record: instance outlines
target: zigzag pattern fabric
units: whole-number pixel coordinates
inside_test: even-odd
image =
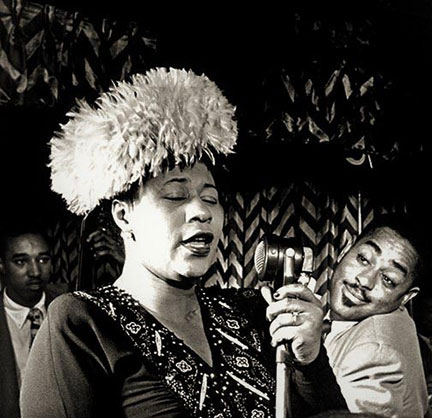
[[[311,247],[314,253],[315,271],[314,276],[317,281],[316,292],[321,295],[325,306],[328,304],[328,282],[340,251],[366,227],[377,213],[404,211],[404,207],[391,204],[389,208],[358,195],[350,195],[337,199],[323,193],[310,183],[305,182],[282,188],[272,187],[253,194],[234,194],[230,199],[230,205],[227,214],[223,251],[220,250],[218,267],[214,276],[207,282],[209,285],[217,283],[223,286],[254,287],[259,285],[254,268],[254,251],[261,237],[265,234],[273,234],[283,237],[296,237],[302,240],[303,245]]]
[[[0,0],[0,105],[17,106],[25,104],[48,106],[61,104],[73,97],[93,98],[108,87],[110,80],[122,80],[131,73],[148,69],[155,56],[156,40],[134,22],[117,22],[104,19],[90,20],[76,12],[64,11],[50,5],[42,5],[21,0]],[[337,256],[346,243],[371,221],[376,213],[403,210],[399,207],[386,207],[357,195],[349,195],[334,197],[322,192],[312,183],[298,182],[284,187],[270,187],[256,192],[234,193],[228,196],[224,234],[218,245],[217,262],[206,284],[227,287],[254,287],[259,285],[254,269],[254,250],[261,237],[270,233],[285,237],[297,237],[314,250],[316,270],[317,290],[327,303],[327,288]],[[322,130],[339,134],[347,131],[336,128],[347,123],[346,116],[353,123],[365,119],[366,126],[373,119],[372,110],[377,110],[372,90],[380,78],[363,80],[363,72],[354,67],[332,68],[331,76],[315,73],[323,65],[320,61],[318,67],[312,62],[308,79],[289,77],[285,73],[276,77],[276,87],[269,89],[271,99],[275,90],[281,92],[281,103],[267,102],[268,114],[267,136],[279,141],[285,137],[308,138],[312,135],[319,142],[328,142],[331,137]],[[54,244],[54,264],[57,282],[76,283],[79,269],[79,220],[62,213],[50,230]],[[90,284],[97,284],[117,274],[120,267],[108,259],[87,266]],[[340,104],[353,104],[353,114],[335,113]],[[312,20],[306,18],[301,27],[319,28]],[[357,44],[357,31],[352,31],[349,38]],[[329,41],[345,42],[342,35]],[[351,139],[363,137],[352,130]],[[299,93],[305,90],[305,98],[299,102]],[[323,36],[320,31],[314,29],[315,37]],[[371,112],[359,118],[370,106]],[[315,107],[322,102],[320,113]],[[304,117],[309,112],[314,118]],[[298,23],[295,15],[294,29]],[[283,119],[274,118],[281,114]],[[351,68],[350,78],[347,71]]]
[[[311,247],[314,253],[315,270],[314,276],[317,281],[316,292],[323,297],[324,306],[328,306],[328,282],[340,251],[379,213],[404,211],[404,207],[393,204],[386,207],[360,195],[348,195],[337,199],[323,193],[311,183],[303,182],[282,188],[270,187],[255,193],[234,193],[228,196],[223,237],[218,244],[217,261],[206,281],[206,286],[216,285],[222,287],[256,287],[260,286],[254,267],[254,251],[263,234],[275,234],[282,237],[296,237],[302,240],[303,245]],[[52,231],[52,236],[54,243],[54,262],[57,280],[69,283],[75,283],[78,273],[78,261],[79,223],[75,220],[67,219],[68,215],[58,221]],[[106,258],[86,267],[86,274],[91,286],[109,282],[109,276],[114,280],[121,268],[112,260]]]
[[[65,214],[65,215],[58,218],[48,232],[50,238],[52,243],[52,257],[54,273],[54,280],[57,282],[61,282],[70,284],[75,282],[77,280],[79,267],[79,223],[77,218],[68,217],[70,216]]]
[[[0,104],[19,105],[30,103],[50,106],[73,97],[82,97],[93,98],[99,93],[107,89],[112,80],[122,80],[132,72],[147,69],[156,49],[156,41],[135,22],[117,22],[106,19],[90,20],[75,12],[64,11],[51,5],[45,5],[19,0],[1,0],[0,8]]]

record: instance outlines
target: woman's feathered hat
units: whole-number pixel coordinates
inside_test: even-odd
[[[186,70],[158,68],[132,76],[130,82],[118,82],[98,98],[93,107],[81,100],[75,109],[66,115],[71,118],[50,141],[50,161],[52,188],[66,200],[69,210],[79,215],[87,214],[103,200],[113,198],[120,193],[127,191],[132,184],[144,177],[158,176],[169,160],[177,164],[191,165],[206,156],[214,163],[216,154],[226,155],[232,152],[237,138],[237,124],[234,117],[235,110],[217,86],[204,75],[198,75]]]

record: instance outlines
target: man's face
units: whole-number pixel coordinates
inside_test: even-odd
[[[390,228],[384,227],[376,230],[370,235],[363,238],[351,248],[341,261],[336,268],[331,281],[330,305],[333,319],[349,321],[358,321],[373,315],[391,312],[409,300],[416,290],[410,289],[413,279],[413,272],[416,265],[418,256],[411,244]]]
[[[9,238],[1,261],[2,271],[7,289],[8,296],[18,303],[25,305],[30,305],[37,302],[41,296],[51,275],[52,270],[50,250],[44,238],[40,234],[27,233],[16,237]]]

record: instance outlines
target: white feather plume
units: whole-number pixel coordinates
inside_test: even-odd
[[[158,68],[150,70],[145,74],[135,74],[129,82],[118,82],[100,96],[93,107],[82,101],[68,115],[70,119],[50,141],[50,161],[52,189],[62,195],[71,211],[79,215],[86,214],[97,206],[102,199],[109,199],[128,190],[131,185],[145,175],[158,176],[169,156],[177,163],[193,164],[206,154],[214,163],[214,154],[226,155],[232,152],[237,138],[237,124],[234,117],[235,109],[228,101],[217,86],[204,75],[198,75],[186,70]]]

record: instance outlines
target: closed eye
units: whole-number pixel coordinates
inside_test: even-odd
[[[216,197],[212,196],[203,196],[202,199],[204,202],[214,205],[218,203],[218,199]]]
[[[167,200],[176,201],[180,201],[186,199],[183,197],[166,197]]]
[[[171,195],[166,195],[163,197],[167,200],[174,201],[180,201],[184,200],[188,198],[188,196],[184,194],[169,194]]]

